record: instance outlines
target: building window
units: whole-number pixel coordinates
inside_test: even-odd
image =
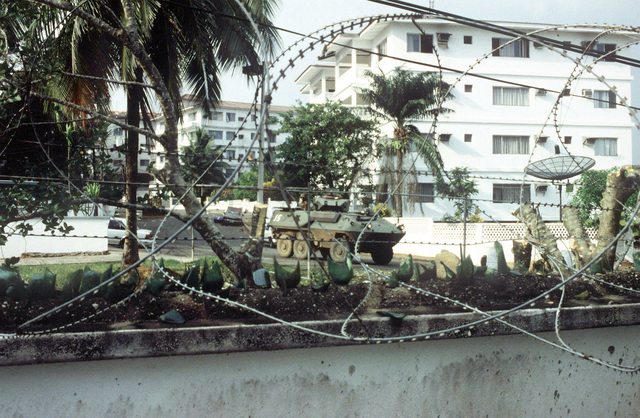
[[[593,90],[593,100],[595,108],[616,108],[616,98],[615,94],[611,91],[607,90]]]
[[[530,185],[508,184],[493,184],[493,203],[520,203],[520,199],[522,195],[522,203],[529,203],[531,198],[531,189]]]
[[[421,203],[433,203],[435,199],[434,192],[434,183],[419,183],[419,194],[418,201]]]
[[[493,87],[493,105],[520,106],[529,106],[529,88],[509,87]]]
[[[387,40],[386,38],[376,46],[376,51],[379,56],[379,59],[382,59],[385,54],[386,56],[387,52]]]
[[[594,152],[596,156],[617,156],[617,138],[596,138],[594,141]]]
[[[464,44],[472,44],[472,36],[464,36]]]
[[[223,112],[218,111],[214,111],[211,115],[211,119],[215,121],[222,121],[223,119]]]
[[[433,53],[433,35],[415,34],[407,34],[407,52]]]
[[[229,131],[227,132],[226,133],[226,140],[229,141],[233,141],[233,140],[235,136],[235,132]]]
[[[464,137],[464,142],[472,142],[472,134],[465,134]]]
[[[529,154],[529,136],[515,136],[493,135],[493,154]]]
[[[122,136],[123,134],[123,129],[119,127],[114,129],[113,134],[115,136]]]
[[[615,61],[616,55],[614,51],[616,50],[616,44],[615,44],[598,43],[593,46],[593,50],[600,53],[602,55],[608,54],[610,55],[606,55],[603,61],[609,61],[607,62]]]
[[[251,139],[252,141],[255,137],[255,133],[251,133]]]
[[[223,138],[223,131],[215,130],[209,130],[208,133],[210,137],[214,140],[222,140]]]
[[[466,84],[464,87],[464,91],[468,93],[472,92],[472,88],[473,86],[469,84]]]
[[[519,39],[509,43],[513,39],[507,38],[492,38],[492,49],[494,50],[492,54],[493,56],[514,57],[529,57],[529,41],[524,39]]]
[[[142,167],[147,167],[149,164],[149,160],[145,159],[141,159],[139,165]]]
[[[226,121],[229,122],[235,122],[235,117],[236,117],[235,113],[227,112],[226,115]]]
[[[275,143],[276,141],[276,135],[274,134],[269,134],[268,137],[268,141],[271,143]]]
[[[563,139],[564,144],[571,144],[572,142],[572,137],[570,136],[564,136],[564,141]]]
[[[227,149],[226,154],[227,159],[231,160],[235,159],[235,150],[228,150]]]
[[[189,114],[189,120],[191,121],[195,121],[196,117],[196,112],[192,112],[190,113]]]

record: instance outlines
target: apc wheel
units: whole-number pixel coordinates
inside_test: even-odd
[[[306,242],[302,236],[299,236],[293,243],[293,253],[295,258],[300,259],[305,259],[308,257],[309,253],[309,248]]]
[[[332,261],[340,263],[346,261],[347,255],[349,252],[350,246],[347,240],[343,238],[338,241],[340,242],[334,242],[331,246],[329,251]]]
[[[277,251],[280,256],[284,258],[290,258],[293,253],[293,238],[287,234],[283,234],[277,239],[276,246]]]
[[[380,265],[385,265],[389,264],[393,257],[393,248],[389,246],[381,246],[375,250],[371,252],[371,256],[375,264]]]
[[[373,258],[373,262],[380,266],[385,266],[390,263],[393,258],[393,247],[385,246],[381,246],[375,250],[371,252],[371,258]]]

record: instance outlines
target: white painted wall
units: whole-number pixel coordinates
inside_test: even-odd
[[[28,221],[34,228],[27,237],[15,234],[9,236],[7,244],[0,246],[0,258],[19,256],[24,253],[64,253],[87,252],[103,252],[108,250],[107,230],[109,217],[67,217],[64,221],[74,228],[66,237],[58,232],[45,232],[44,225],[40,219],[36,219]],[[7,230],[11,230],[14,224],[10,224]]]
[[[522,336],[515,335],[391,344],[136,359],[0,367],[0,389],[3,395],[2,415],[6,416],[123,417],[202,417],[207,416],[226,417],[249,416],[257,417],[346,416],[384,417],[397,416],[495,416],[580,416],[599,417],[640,415],[638,376],[616,372]],[[563,337],[571,346],[614,363],[633,364],[640,362],[640,329],[636,326],[603,328],[564,332]],[[553,339],[554,334],[546,333],[542,337]]]

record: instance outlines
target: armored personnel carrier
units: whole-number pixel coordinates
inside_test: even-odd
[[[331,257],[333,261],[341,262],[345,260],[348,252],[344,247],[352,251],[359,235],[363,233],[359,243],[359,252],[370,253],[375,264],[386,265],[393,259],[393,248],[402,238],[406,234],[401,228],[379,217],[372,218],[372,214],[364,213],[348,212],[350,201],[344,198],[329,196],[315,197],[310,211],[300,209],[290,212],[285,210],[275,211],[268,226],[272,231],[273,237],[276,241],[276,247],[279,255],[286,258],[293,256],[299,259],[307,258],[310,246],[299,231],[293,218],[295,216],[299,225],[308,237],[309,244],[313,250],[319,250],[324,258]]]

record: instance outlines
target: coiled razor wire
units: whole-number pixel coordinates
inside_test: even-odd
[[[404,283],[400,284],[406,288],[461,307],[484,316],[484,318],[461,325],[440,330],[436,330],[421,334],[393,337],[378,338],[358,336],[347,332],[347,325],[358,310],[369,296],[373,285],[374,275],[383,279],[389,279],[386,275],[372,268],[362,261],[359,255],[360,236],[356,242],[354,257],[363,267],[367,275],[368,289],[364,298],[354,309],[344,322],[340,334],[332,334],[323,332],[295,323],[288,322],[234,301],[190,287],[176,280],[159,266],[154,260],[151,277],[156,269],[160,269],[172,282],[194,293],[256,313],[274,321],[308,332],[339,339],[346,339],[359,342],[380,343],[407,341],[415,341],[419,339],[428,339],[436,335],[442,336],[448,333],[458,333],[464,330],[469,330],[482,323],[495,320],[508,326],[519,332],[574,355],[579,356],[595,363],[624,372],[637,372],[640,367],[618,365],[592,357],[573,349],[562,340],[559,330],[559,316],[562,310],[561,303],[557,306],[556,319],[556,335],[560,344],[547,340],[505,321],[503,317],[523,308],[542,298],[548,298],[549,294],[559,289],[564,290],[566,284],[576,278],[585,276],[608,285],[615,286],[621,289],[636,292],[640,291],[609,283],[603,280],[586,275],[585,271],[599,258],[595,257],[587,264],[567,278],[561,276],[560,282],[555,286],[532,299],[506,311],[493,314],[484,312],[465,303]],[[99,291],[101,287],[105,286],[137,267],[143,262],[152,257],[192,224],[197,219],[204,214],[208,206],[217,200],[223,191],[230,186],[231,179],[239,172],[248,157],[244,157],[230,178],[220,188],[203,208],[165,241],[158,245],[154,242],[148,255],[119,273],[92,289],[75,298],[20,325],[18,331],[31,335],[58,331],[86,320],[106,311],[112,306],[117,306],[127,302],[141,292],[148,283],[148,280],[130,296],[86,318],[80,318],[72,323],[51,329],[36,331],[23,331],[26,327],[69,306]],[[329,42],[337,35],[353,29],[357,25],[369,24],[383,20],[393,20],[410,19],[417,25],[415,21],[415,15],[390,15],[349,20],[326,26],[313,35],[330,30],[329,36],[315,39],[310,35],[304,39],[312,39],[308,46],[300,49],[294,58],[289,59],[287,66],[279,74],[270,88],[267,71],[260,87],[268,92],[269,88],[274,92],[277,88],[277,83],[285,77],[286,71],[294,67],[297,60],[303,58],[304,54],[313,49],[319,44]],[[576,60],[570,57],[558,47],[541,42],[535,37],[536,42],[540,43],[549,50],[560,53],[564,57],[574,61],[576,68],[581,67],[580,71],[574,71],[568,80],[567,86],[577,79],[582,72],[587,71],[614,92],[620,101],[630,112],[631,117],[635,120],[636,125],[640,125],[637,120],[635,110],[631,108],[626,99],[622,96],[600,76],[595,73],[592,65],[584,65],[580,59]],[[562,28],[575,28],[586,27],[583,25],[564,25],[538,30],[515,38],[512,42],[518,39],[525,39],[532,40],[531,36],[540,32]],[[480,62],[490,56],[491,52],[478,60],[458,76],[454,84],[450,85],[450,90]],[[552,110],[554,127],[559,136],[559,123],[557,119],[559,97]],[[627,224],[609,244],[604,251],[610,248],[629,229],[631,222]],[[262,106],[260,120],[257,124],[260,129],[265,122],[268,108],[268,104]],[[290,210],[290,200],[281,179],[277,178],[280,189]],[[243,9],[259,37],[260,35],[257,26],[247,11]],[[271,64],[264,67],[273,70],[273,65],[284,58],[284,53]],[[408,178],[408,172],[393,192],[397,193],[399,189]],[[302,38],[284,52],[291,52],[303,41]],[[121,123],[114,123],[126,129],[140,130],[136,127],[131,127]],[[632,217],[637,217],[640,203],[638,203],[632,212]],[[603,33],[621,29],[614,27],[608,27],[599,36],[603,36]],[[435,132],[437,116],[431,124],[430,132]],[[155,134],[144,130],[141,134],[154,138]],[[415,169],[417,157],[413,157],[410,168]],[[298,226],[299,232],[306,238],[304,229]],[[256,136],[250,146],[250,150],[255,147]],[[38,138],[42,150],[46,153],[42,141]],[[258,94],[256,90],[253,106],[255,106]],[[559,265],[563,261],[553,260],[553,264]],[[194,187],[197,181],[189,185],[189,190]],[[85,197],[90,198],[83,191],[78,189]],[[14,337],[22,334],[5,334]],[[62,172],[58,170],[62,178],[66,178]],[[439,70],[442,75],[442,67],[438,64]],[[243,7],[239,1],[235,0],[242,9]],[[628,45],[639,43],[635,40]],[[375,217],[377,213],[371,217],[370,223]],[[465,24],[464,19],[457,22]],[[176,208],[174,204],[170,212]],[[268,63],[265,56],[264,63]],[[233,142],[231,139],[227,147]],[[490,214],[483,212],[490,218]],[[234,140],[237,135],[238,130],[234,136]]]

